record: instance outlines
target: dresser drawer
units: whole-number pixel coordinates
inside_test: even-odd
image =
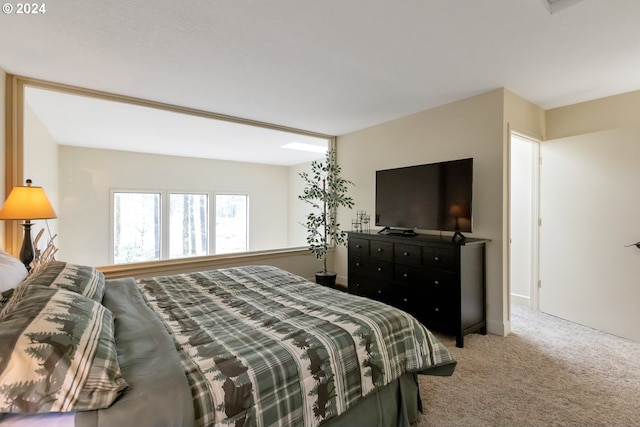
[[[369,276],[384,280],[389,280],[389,281],[393,279],[393,263],[387,261],[375,260],[371,260],[368,266],[367,271]]]
[[[369,255],[369,240],[351,237],[349,237],[348,242],[348,250],[349,256],[353,255],[356,256],[360,256],[364,257]]]
[[[422,249],[420,246],[407,244],[394,244],[394,258],[396,263],[406,264],[411,265],[422,265]]]
[[[456,318],[455,301],[448,292],[431,292],[424,297],[424,309],[423,314],[430,323],[434,323],[442,327],[449,327],[454,319]]]
[[[348,287],[350,293],[357,295],[366,297],[384,302],[388,302],[393,301],[393,287],[390,282],[374,279],[365,276],[355,275],[350,275]]]
[[[423,257],[423,264],[424,266],[436,269],[444,269],[452,271],[456,269],[456,262],[455,251],[453,248],[447,247],[425,246],[422,253]]]
[[[356,256],[352,256],[352,254],[349,254],[348,263],[349,274],[353,273],[361,275],[366,273],[368,264],[371,263],[371,259],[367,257]]]
[[[389,261],[393,261],[393,243],[384,241],[370,240],[370,256],[382,260]]]
[[[459,287],[456,274],[451,272],[432,270],[428,270],[426,275],[424,277],[423,285],[434,291],[450,293],[454,290],[458,289]]]
[[[372,258],[371,258],[349,257],[349,272],[375,279],[386,280],[393,280],[393,263]]]
[[[394,283],[393,302],[395,306],[411,314],[415,315],[420,312],[421,304],[423,300],[422,296],[419,294],[415,288]]]
[[[366,284],[370,281],[366,277],[358,274],[354,274],[351,270],[349,273],[348,286],[348,292],[351,294],[358,295],[362,296],[364,292],[365,294]]]
[[[430,271],[419,267],[407,265],[402,265],[396,264],[394,272],[394,281],[403,285],[408,286],[417,287],[426,282],[431,278]]]

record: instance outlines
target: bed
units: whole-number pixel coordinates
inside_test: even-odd
[[[381,303],[318,285],[272,266],[256,265],[134,280],[133,278],[106,280],[98,270],[55,260],[20,282],[15,288],[3,291],[0,302],[0,426],[30,425],[100,427],[135,425],[139,427],[154,426],[408,426],[416,421],[421,407],[416,375],[452,375],[457,361],[427,329],[408,314]]]

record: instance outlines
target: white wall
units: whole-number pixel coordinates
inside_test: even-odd
[[[61,199],[60,218],[60,258],[78,263],[99,266],[108,264],[110,240],[110,189],[168,190],[183,191],[241,192],[249,194],[250,212],[250,231],[249,242],[251,251],[288,247],[289,172],[287,167],[134,153],[63,146],[59,146]]]
[[[433,109],[339,137],[337,142],[338,160],[345,178],[354,182],[355,186],[350,193],[354,197],[355,206],[353,210],[339,210],[338,220],[348,228],[357,210],[364,210],[373,214],[375,210],[375,170],[471,157],[474,157],[473,233],[464,233],[470,237],[488,238],[492,240],[487,245],[487,296],[488,328],[491,333],[502,335],[509,330],[504,322],[503,309],[504,292],[503,285],[503,174],[505,143],[504,119],[503,114],[504,90],[496,90],[488,93]],[[339,247],[337,253],[335,267],[342,281],[347,277],[347,256],[345,248]]]
[[[634,247],[623,247],[640,240],[640,200],[638,189],[640,178],[640,127],[614,129],[546,141],[541,146],[542,163],[541,170],[541,270],[540,309],[545,312],[614,334],[640,342],[640,316],[639,303],[640,251]]]

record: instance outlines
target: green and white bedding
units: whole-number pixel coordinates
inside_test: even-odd
[[[102,272],[94,268],[88,266],[78,265],[60,261],[53,261],[46,264],[36,273],[31,275],[24,283],[29,284],[50,287],[56,289],[64,289],[84,296],[98,302],[102,301],[105,290],[105,278]]]
[[[139,285],[147,301],[160,316],[176,342],[194,390],[203,390],[196,415],[197,425],[272,425],[317,426],[354,406],[360,398],[388,384],[406,372],[451,374],[455,362],[444,346],[422,325],[409,315],[383,304],[319,286],[287,272],[268,266],[250,266],[139,280]]]
[[[0,312],[0,403],[6,415],[0,418],[0,426],[18,419],[32,425],[53,419],[61,425],[55,414],[41,412],[64,410],[75,411],[75,417],[63,419],[79,427],[105,427],[129,425],[133,419],[138,427],[161,425],[166,426],[336,426],[365,414],[376,421],[375,407],[395,409],[398,419],[376,425],[407,425],[415,419],[407,419],[402,391],[408,383],[416,393],[407,398],[417,400],[416,373],[451,375],[456,363],[444,346],[423,326],[406,313],[380,303],[316,285],[290,273],[268,266],[249,266],[138,280],[124,279],[106,281],[89,270],[78,269],[81,280],[60,273],[76,267],[55,265],[40,283],[32,277],[17,287]],[[13,317],[43,318],[58,341],[66,329],[63,320],[69,321],[67,314],[51,318],[46,308],[52,304],[69,314],[77,305],[96,318],[83,323],[99,324],[117,354],[117,361],[110,352],[111,365],[102,358],[80,357],[92,375],[101,370],[103,378],[72,389],[93,390],[96,396],[61,403],[53,387],[64,383],[62,373],[50,377],[44,368],[43,353],[19,370],[6,371],[7,361],[13,360],[15,348],[4,344],[21,341],[33,346],[33,330],[20,331]],[[39,379],[29,405],[12,404],[10,385],[19,376]],[[71,341],[84,334],[82,327],[68,331],[69,359],[87,352]],[[25,305],[16,295],[33,295],[41,308],[18,308]],[[50,346],[44,341],[38,344],[52,355],[62,346]],[[52,366],[64,373],[67,363]],[[93,301],[90,296],[105,295],[101,301]],[[358,402],[372,401],[370,408]],[[23,350],[23,354],[36,354],[31,350]]]

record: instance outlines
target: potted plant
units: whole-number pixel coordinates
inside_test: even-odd
[[[324,162],[316,161],[311,162],[311,173],[303,172],[299,174],[305,182],[303,194],[298,196],[299,199],[311,205],[314,209],[306,216],[306,223],[301,224],[308,230],[307,242],[309,249],[318,260],[323,260],[323,270],[316,273],[316,283],[331,287],[335,287],[336,272],[327,270],[327,254],[331,245],[346,245],[346,232],[341,230],[336,218],[336,208],[341,207],[353,208],[353,199],[346,195],[348,186],[354,183],[340,177],[341,167],[337,164],[335,150],[329,149],[326,154]]]

